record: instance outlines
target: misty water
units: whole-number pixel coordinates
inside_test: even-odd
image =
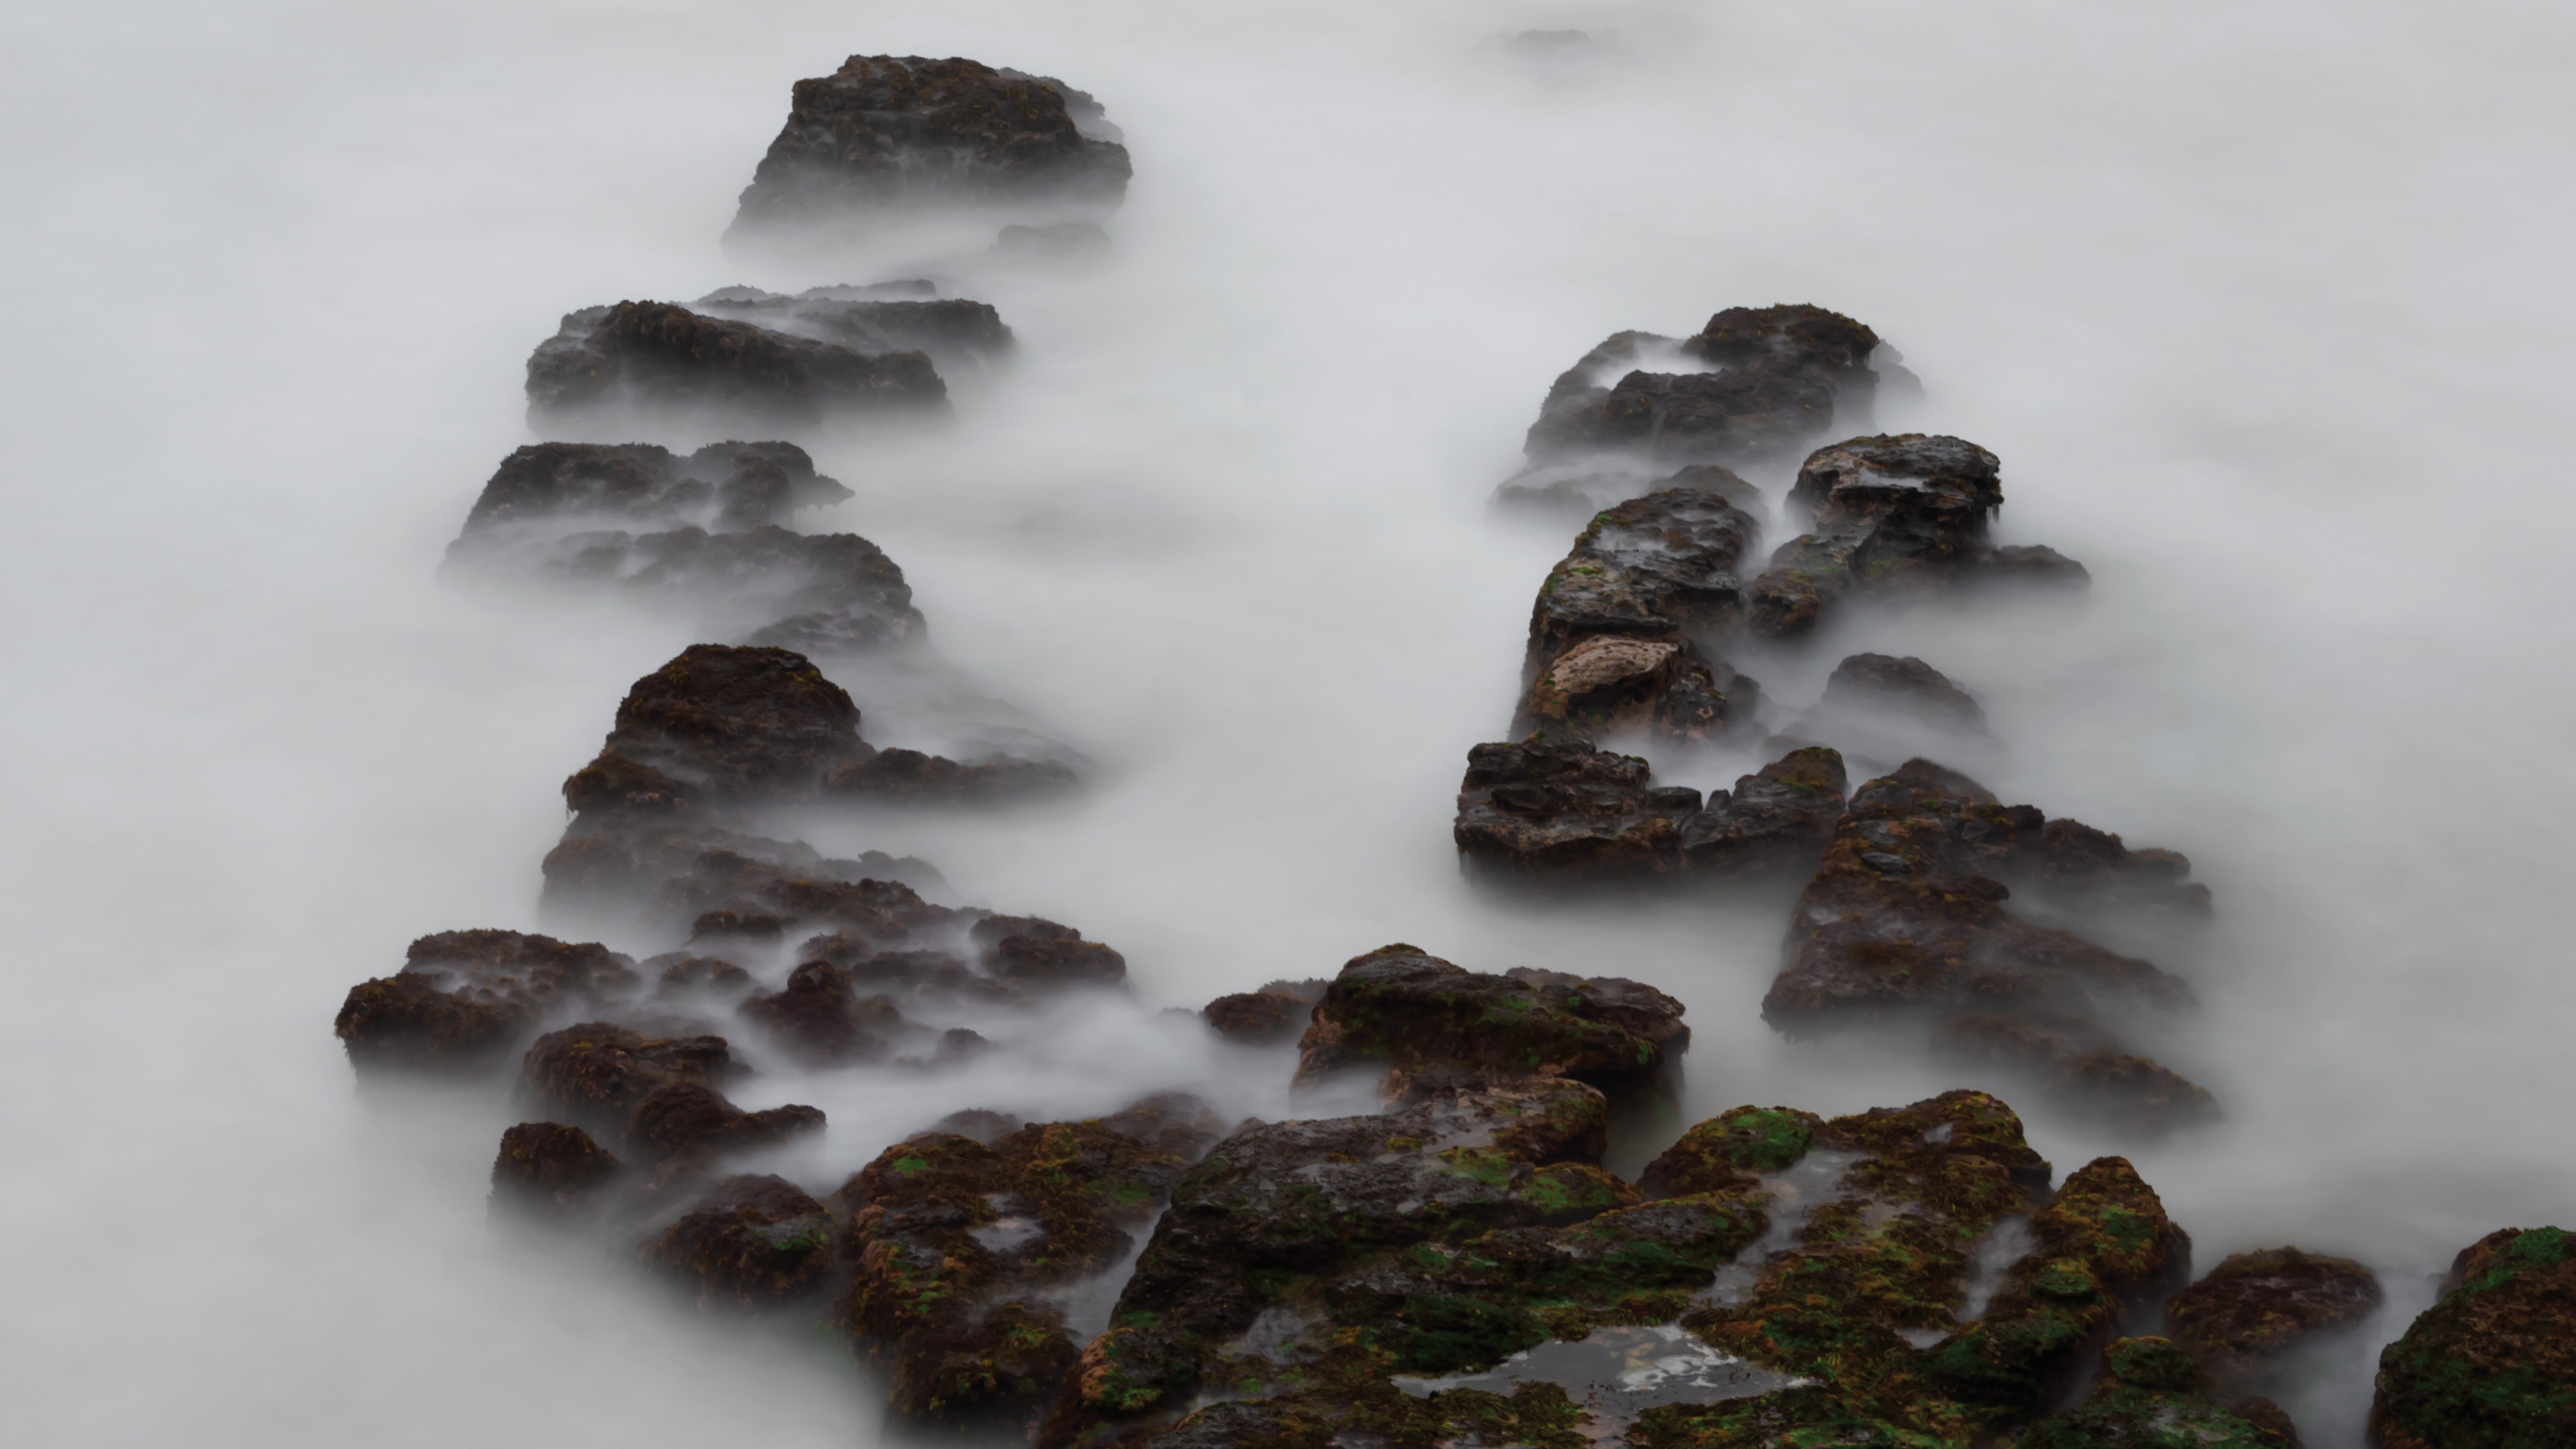
[[[24,1443],[869,1443],[882,1399],[829,1338],[690,1319],[611,1264],[488,1231],[485,1174],[508,1107],[489,1093],[358,1094],[329,1023],[343,992],[431,930],[536,927],[537,863],[564,825],[557,784],[594,752],[625,687],[690,642],[669,617],[441,588],[432,570],[484,478],[520,442],[525,355],[577,306],[895,276],[933,256],[856,257],[842,276],[729,261],[716,242],[798,79],[856,52],[965,56],[1064,77],[1105,102],[1137,167],[1103,270],[974,277],[1021,339],[1016,368],[960,395],[953,429],[817,441],[816,462],[857,494],[799,526],[865,534],[903,566],[944,659],[1099,762],[1093,791],[1043,811],[843,821],[807,838],[931,858],[965,901],[1068,921],[1124,952],[1143,1009],[1050,1020],[964,1079],[764,1083],[739,1099],[821,1104],[832,1127],[789,1166],[817,1189],[958,1106],[1080,1116],[1163,1086],[1203,1089],[1228,1113],[1285,1114],[1287,1056],[1243,1053],[1156,1014],[1405,940],[1475,970],[1527,965],[1645,979],[1689,1003],[1688,1118],[1751,1101],[1840,1113],[1982,1082],[1878,1045],[1783,1042],[1756,1013],[1778,961],[1778,908],[1508,909],[1461,884],[1448,832],[1463,751],[1509,721],[1531,593],[1572,531],[1487,513],[1552,377],[1614,329],[1688,334],[1721,306],[1813,301],[1862,319],[1902,351],[1928,395],[1879,419],[1974,438],[2004,460],[2003,542],[2047,542],[2091,568],[2089,601],[1841,619],[1801,657],[1747,664],[1784,706],[1813,700],[1832,661],[1862,648],[1926,656],[1979,697],[2008,751],[1981,773],[2002,796],[2188,854],[2219,904],[2207,935],[2160,956],[2204,1005],[2154,1048],[2221,1098],[2223,1123],[2156,1142],[2112,1138],[2013,1096],[2058,1169],[2126,1152],[2196,1241],[2195,1261],[2284,1243],[2361,1258],[2389,1287],[2384,1319],[2304,1363],[2284,1400],[2314,1446],[2358,1445],[2370,1361],[2479,1234],[2576,1217],[2576,983],[2564,943],[2574,635],[2555,421],[2571,386],[2569,13],[2531,5],[2182,5],[2080,15],[2049,5],[600,5],[521,2],[397,10],[279,4],[53,7],[9,16],[8,259],[5,801],[5,1400]],[[1496,40],[1528,27],[1590,30],[1594,46],[1529,51]],[[1722,788],[1748,756],[1673,781]]]

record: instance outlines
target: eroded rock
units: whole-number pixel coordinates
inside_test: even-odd
[[[1482,1081],[1497,1081],[1523,1074],[1572,1078],[1611,1088],[1645,1080],[1688,1048],[1683,1004],[1653,988],[1619,978],[1588,979],[1522,969],[1501,976],[1472,972],[1398,943],[1348,961],[1316,1006],[1300,1042],[1299,1082],[1310,1081],[1342,1069],[1365,1065],[1412,1077],[1444,1067],[1464,1068]]]
[[[1683,823],[1677,844],[1685,866],[1696,873],[1742,879],[1793,877],[1814,870],[1844,809],[1847,778],[1840,753],[1827,747],[1804,747],[1737,779],[1733,790],[1713,793],[1703,810]]]
[[[1473,746],[1458,800],[1453,836],[1465,867],[1483,879],[1511,885],[1634,883],[1668,877],[1680,868],[1680,828],[1702,808],[1698,791],[1687,787],[1654,787],[1646,760],[1596,749],[1584,742],[1534,739],[1520,744],[1492,743]]]
[[[692,311],[675,303],[631,300],[565,314],[558,334],[539,344],[528,359],[526,389],[532,428],[644,416],[770,427],[809,427],[837,419],[894,415],[945,417],[950,411],[946,385],[928,354],[916,350],[869,354],[841,345]]]
[[[776,1309],[815,1299],[828,1291],[836,1267],[836,1223],[830,1210],[790,1182],[772,1175],[744,1175],[725,1179],[709,1188],[704,1203],[649,1239],[639,1252],[646,1263],[689,1291],[700,1309],[746,1312]]]
[[[491,1210],[519,1213],[541,1219],[565,1219],[586,1215],[621,1174],[622,1164],[580,1127],[548,1122],[527,1122],[505,1130],[491,1173]]]
[[[596,943],[571,944],[550,937],[503,930],[471,930],[433,934],[414,940],[398,975],[363,982],[350,989],[333,1027],[360,1072],[390,1070],[471,1071],[507,1058],[548,1018],[630,1000],[643,986],[631,959]]]
[[[2576,1442],[2576,1233],[2547,1228],[2498,1230],[2460,1253],[2443,1283],[2443,1297],[2381,1354],[2369,1430],[2378,1449],[2487,1449]]]

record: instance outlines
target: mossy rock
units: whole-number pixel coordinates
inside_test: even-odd
[[[2548,1227],[2500,1230],[2464,1251],[2450,1272],[2444,1296],[2382,1353],[2371,1420],[2372,1433],[2382,1449],[2541,1449],[2576,1444],[2576,1234]]]

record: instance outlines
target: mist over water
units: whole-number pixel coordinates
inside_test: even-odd
[[[2196,1261],[2289,1242],[2371,1264],[2391,1306],[2284,1400],[2314,1446],[2357,1445],[2370,1359],[2432,1296],[2427,1278],[2481,1233],[2576,1215],[2576,986],[2564,946],[2573,646],[2555,422],[2571,386],[2569,15],[2535,6],[2187,6],[2075,16],[2053,6],[1304,5],[1261,11],[1131,5],[459,5],[395,15],[296,5],[64,7],[0,21],[25,66],[7,97],[10,509],[1,939],[9,944],[0,1384],[28,1443],[359,1443],[868,1442],[883,1402],[834,1342],[691,1319],[614,1264],[489,1231],[482,1196],[507,1106],[496,1092],[358,1094],[328,1023],[342,993],[430,930],[536,927],[537,863],[563,826],[558,783],[593,753],[625,688],[691,640],[665,615],[440,587],[432,571],[486,476],[521,441],[523,359],[575,307],[931,273],[1000,308],[1021,346],[1005,376],[958,389],[953,428],[805,440],[856,496],[797,525],[864,534],[904,567],[942,660],[1101,765],[1075,802],[996,815],[813,821],[818,849],[923,855],[965,901],[1069,922],[1124,952],[1143,1005],[1036,1021],[966,1076],[754,1078],[736,1098],[822,1105],[832,1126],[781,1166],[817,1190],[955,1107],[1083,1116],[1168,1086],[1265,1118],[1353,1108],[1286,1097],[1287,1052],[1258,1057],[1153,1015],[1403,940],[1479,971],[1525,965],[1638,977],[1690,1004],[1686,1121],[1750,1100],[1838,1113],[1982,1083],[1898,1047],[1781,1041],[1756,1014],[1777,965],[1783,903],[1519,910],[1468,892],[1448,840],[1463,752],[1509,722],[1531,594],[1574,530],[1486,512],[1551,378],[1612,330],[1689,333],[1721,306],[1815,301],[1868,322],[1928,387],[1879,422],[1967,436],[2003,458],[2002,542],[2047,542],[2091,568],[2089,600],[1839,618],[1798,657],[1742,661],[1784,711],[1804,708],[1845,653],[1920,654],[1978,696],[2006,753],[1980,777],[2001,796],[2190,855],[2218,917],[2153,951],[2204,1003],[2152,1048],[2225,1105],[2218,1127],[2146,1144],[2101,1135],[1998,1083],[2060,1170],[2123,1151],[2196,1239]],[[856,52],[963,56],[1061,77],[1101,98],[1136,159],[1109,266],[1064,277],[917,254],[853,259],[845,276],[726,258],[716,242],[798,79]],[[848,677],[875,743],[932,727]],[[1528,27],[1593,31],[1594,46],[1531,52],[1496,39]],[[1749,753],[1669,778],[1706,790],[1760,763]]]

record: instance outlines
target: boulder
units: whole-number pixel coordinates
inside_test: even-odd
[[[817,1131],[826,1126],[825,1113],[811,1106],[789,1105],[746,1113],[704,1082],[685,1078],[666,1082],[649,1091],[635,1104],[625,1123],[622,1143],[630,1157],[656,1168],[658,1180],[683,1175],[724,1154],[776,1146],[802,1134]]]
[[[1571,1078],[1610,1089],[1645,1080],[1688,1049],[1683,1004],[1650,987],[1617,978],[1594,980],[1524,969],[1500,976],[1472,972],[1398,943],[1348,961],[1316,1006],[1301,1040],[1297,1081],[1306,1082],[1358,1065],[1412,1077],[1444,1067],[1461,1068],[1483,1080],[1496,1081],[1523,1074]]]
[[[2164,1449],[2187,1444],[2197,1449],[2288,1449],[2296,1435],[2283,1436],[2278,1427],[2224,1410],[2204,1397],[2191,1356],[2165,1338],[2121,1338],[2102,1349],[2099,1378],[2082,1405],[2032,1426],[2016,1440],[2017,1449]]]
[[[836,1223],[831,1210],[782,1177],[747,1174],[723,1179],[708,1190],[703,1204],[655,1234],[639,1251],[644,1262],[689,1292],[700,1309],[747,1312],[776,1309],[816,1299],[829,1290],[836,1263]]]
[[[720,424],[745,423],[762,427],[810,427],[836,419],[897,414],[944,417],[950,412],[946,386],[927,353],[909,350],[875,354],[738,321],[699,314],[675,303],[631,300],[565,314],[557,334],[539,344],[528,359],[526,389],[530,426],[538,428],[633,418],[668,420],[674,415]]]
[[[2303,1253],[2296,1246],[2230,1255],[2200,1280],[2166,1301],[2166,1333],[2222,1391],[2238,1393],[2259,1386],[2264,1373],[2282,1353],[2319,1335],[2351,1327],[2376,1313],[2383,1301],[2382,1287],[2370,1270],[2349,1259]]]
[[[1831,748],[1807,747],[1795,750],[1736,780],[1733,790],[1715,792],[1700,812],[1683,821],[1677,844],[1685,867],[1695,873],[1741,879],[1794,878],[1814,871],[1843,811],[1848,783],[1841,755]]]
[[[791,442],[712,443],[685,457],[651,444],[608,445],[550,442],[522,446],[504,459],[470,510],[460,537],[448,550],[450,565],[473,561],[515,535],[555,536],[574,529],[612,524],[739,531],[788,522],[794,510],[844,501],[852,494],[835,480],[816,473],[809,455]]]
[[[1302,1034],[1312,1014],[1312,1003],[1293,996],[1264,992],[1221,995],[1202,1008],[1200,1014],[1218,1034],[1247,1045],[1268,1046],[1294,1041]]]
[[[767,329],[840,345],[867,355],[917,351],[928,354],[945,376],[991,369],[1011,353],[1016,341],[991,304],[963,299],[896,299],[849,295],[853,288],[822,287],[791,296],[732,286],[688,304],[702,314],[753,323]]]
[[[2089,579],[2081,567],[2044,550],[2006,553],[1987,542],[1987,523],[2003,504],[1999,461],[1992,453],[1956,437],[1904,433],[1855,438],[1815,451],[1803,464],[1789,498],[1790,512],[1809,518],[1809,531],[1777,548],[1766,571],[1745,587],[1749,627],[1755,635],[1785,639],[1805,635],[1846,595],[1915,600],[1991,578],[2082,587]]]
[[[1096,100],[1062,82],[960,59],[853,55],[833,75],[796,82],[789,117],[742,194],[727,242],[767,232],[814,227],[861,229],[913,212],[948,209],[1003,210],[1068,206],[1115,207],[1131,174],[1127,154]]]
[[[1492,743],[1472,746],[1458,801],[1453,837],[1465,867],[1479,879],[1516,886],[1645,882],[1672,875],[1680,866],[1680,826],[1701,811],[1698,791],[1684,787],[1655,787],[1646,760],[1596,749],[1583,742],[1534,739],[1520,744]]]
[[[1829,677],[1822,700],[1824,710],[1889,715],[1936,730],[1960,733],[1983,733],[1987,723],[1978,702],[1939,671],[1919,658],[1863,653],[1845,657]]]
[[[667,811],[694,805],[785,802],[813,797],[826,770],[873,752],[859,737],[860,712],[849,696],[801,655],[784,649],[698,644],[635,684],[620,705],[600,758],[565,781],[564,796],[577,812]]]
[[[1720,492],[1675,487],[1636,498],[1599,513],[1577,538],[1570,553],[1552,569],[1533,608],[1526,667],[1533,675],[1577,644],[1598,636],[1653,640],[1718,639],[1733,628],[1741,607],[1738,559],[1760,536],[1760,525]]]
[[[1717,313],[1700,333],[1680,341],[1640,332],[1616,333],[1556,380],[1526,441],[1524,450],[1534,462],[1587,454],[1628,453],[1666,460],[1742,465],[1792,455],[1835,426],[1838,410],[1847,422],[1866,419],[1878,380],[1869,363],[1879,341],[1867,326],[1808,304],[1730,309]]]
[[[657,1088],[676,1081],[723,1083],[739,1073],[724,1037],[701,1035],[654,1039],[626,1027],[604,1022],[586,1022],[538,1037],[522,1058],[521,1093],[531,1105],[562,1115],[567,1120],[613,1132],[623,1125],[636,1105]]]
[[[808,1066],[821,1067],[880,1061],[890,1057],[906,1025],[892,995],[861,992],[850,969],[822,960],[808,960],[793,969],[781,991],[749,995],[736,1009],[743,1017],[764,1026],[773,1043],[793,1059]]]
[[[477,1070],[512,1055],[546,1017],[629,1001],[642,988],[632,960],[597,943],[572,944],[541,935],[499,930],[471,930],[432,934],[413,941],[398,975],[363,982],[349,990],[334,1028],[357,1070]]]
[[[564,1219],[585,1215],[622,1172],[622,1164],[579,1127],[548,1122],[526,1122],[505,1130],[491,1173],[490,1210],[495,1214],[518,1213],[541,1219]]]
[[[2517,1449],[2521,1446],[2576,1443],[2576,1233],[2546,1227],[2501,1229],[2460,1252],[2442,1285],[2442,1297],[2381,1353],[2369,1426],[2375,1449]]]

